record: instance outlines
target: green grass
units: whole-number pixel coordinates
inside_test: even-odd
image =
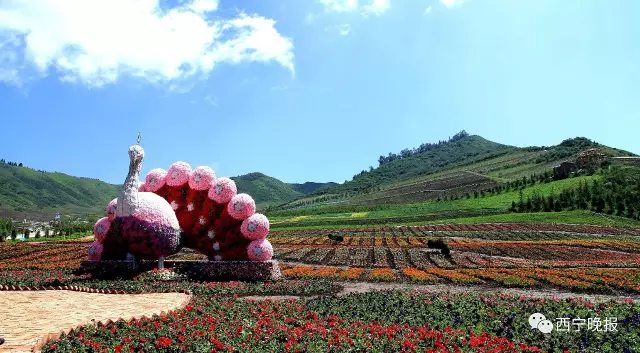
[[[571,211],[540,213],[509,213],[494,215],[474,217],[452,218],[421,222],[391,222],[375,225],[349,225],[339,224],[316,226],[307,226],[303,225],[290,227],[282,227],[272,226],[271,231],[286,230],[290,231],[301,230],[326,229],[365,228],[385,226],[396,226],[400,225],[409,226],[413,226],[431,224],[467,224],[490,223],[546,223],[594,225],[615,227],[636,228],[640,228],[640,221],[636,221],[631,219],[609,215],[604,215],[596,214],[589,211],[578,210]]]
[[[278,212],[268,215],[269,219],[276,222],[304,215],[306,220],[319,220],[330,218],[351,217],[351,212],[367,212],[365,219],[378,218],[398,217],[410,215],[477,209],[502,209],[506,210],[511,207],[511,201],[519,201],[519,191],[513,191],[491,196],[438,202],[434,201],[415,204],[364,206],[334,205],[316,207],[307,209]],[[553,192],[557,194],[563,189],[576,186],[583,182],[591,181],[602,177],[598,175],[572,178],[548,183],[536,184],[523,190],[524,199],[536,193],[547,196]]]
[[[563,189],[574,188],[580,185],[580,183],[591,182],[597,179],[601,179],[601,175],[593,175],[566,179],[548,183],[535,184],[534,186],[528,187],[522,190],[524,199],[532,196],[536,193],[546,196],[553,194],[558,195]],[[517,190],[497,195],[474,199],[475,198],[453,201],[454,202],[460,202],[459,206],[473,208],[509,208],[512,201],[519,201],[519,193]]]
[[[508,212],[512,201],[519,201],[519,191],[512,191],[506,193],[490,196],[457,200],[404,205],[386,205],[370,211],[356,210],[352,212],[344,212],[324,213],[320,212],[303,215],[269,216],[273,230],[284,229],[303,229],[365,227],[385,225],[409,225],[447,223],[523,222],[591,224],[624,227],[640,227],[640,222],[621,217],[596,215],[587,211],[573,211],[546,213],[524,213],[516,214]],[[522,192],[524,199],[536,193],[547,196],[553,193],[557,195],[563,189],[576,187],[580,184],[603,178],[599,175],[566,179],[549,183],[541,183],[525,188]]]
[[[610,215],[602,215],[589,211],[578,210],[574,211],[552,212],[524,213],[513,213],[475,217],[450,219],[425,222],[419,224],[462,224],[485,223],[549,223],[572,224],[581,224],[620,227],[640,228],[640,222],[632,219]]]

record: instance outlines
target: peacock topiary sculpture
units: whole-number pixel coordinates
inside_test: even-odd
[[[256,213],[256,205],[251,196],[243,193],[238,194],[234,181],[226,177],[217,178],[212,168],[201,166],[194,169],[186,162],[174,162],[167,171],[158,168],[150,171],[140,186],[139,178],[144,152],[141,146],[135,145],[129,148],[130,166],[128,175],[117,199],[112,200],[106,207],[107,216],[97,221],[94,227],[95,239],[89,249],[89,261],[138,259],[155,260],[177,253],[184,246],[206,255],[210,261],[261,261],[272,260],[273,248],[266,238],[269,231],[269,221],[264,215]]]

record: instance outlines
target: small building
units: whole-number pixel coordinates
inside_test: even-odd
[[[554,172],[554,175],[555,179],[563,179],[568,177],[573,173],[578,171],[578,167],[576,163],[566,161],[566,162],[561,163],[560,165],[553,168]]]

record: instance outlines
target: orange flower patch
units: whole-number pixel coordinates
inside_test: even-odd
[[[364,272],[364,268],[350,268],[336,273],[335,277],[337,278],[354,280],[359,278],[362,274]]]
[[[439,278],[424,271],[414,268],[404,268],[401,270],[402,274],[409,278],[411,281],[424,282],[436,282],[440,279]]]
[[[396,281],[397,279],[396,275],[393,272],[390,268],[378,268],[371,270],[371,271],[368,276],[369,279],[377,281]]]
[[[454,283],[461,284],[474,284],[485,283],[480,279],[472,276],[468,274],[463,273],[458,270],[448,270],[437,268],[428,268],[424,271],[431,274],[448,280]]]

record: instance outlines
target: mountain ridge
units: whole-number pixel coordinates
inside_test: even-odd
[[[310,200],[340,194],[367,194],[380,191],[383,187],[388,189],[395,185],[417,180],[450,170],[468,170],[493,178],[511,178],[544,169],[548,170],[552,164],[575,155],[578,151],[596,146],[611,156],[636,156],[629,152],[602,145],[588,139],[579,137],[565,140],[555,146],[514,147],[487,140],[477,135],[470,135],[463,131],[447,141],[441,141],[436,144],[423,144],[407,153],[408,149],[403,150],[398,157],[382,162],[383,156],[379,157],[379,166],[355,175],[352,179],[342,184],[330,182],[287,183],[259,172],[232,177],[238,187],[238,191],[250,194],[255,199],[259,209],[283,205],[300,200]],[[0,160],[0,216],[23,214],[54,215],[58,210],[62,213],[90,213],[101,214],[106,203],[117,196],[120,185],[107,183],[94,178],[71,176],[63,173],[42,171]]]

